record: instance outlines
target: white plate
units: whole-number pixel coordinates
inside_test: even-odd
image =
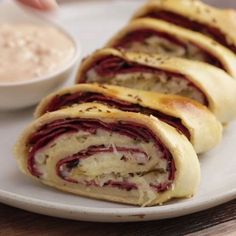
[[[202,181],[197,195],[193,199],[173,201],[161,206],[145,208],[133,207],[89,199],[68,194],[51,189],[33,181],[19,172],[11,151],[16,139],[25,126],[32,120],[33,109],[8,113],[0,113],[0,145],[1,151],[0,162],[0,201],[6,204],[34,212],[59,217],[80,220],[95,221],[118,222],[131,221],[154,220],[179,216],[195,212],[212,207],[236,198],[236,174],[235,170],[236,164],[235,152],[236,140],[236,123],[231,124],[225,132],[223,141],[217,148],[205,155],[200,157],[202,170]],[[105,2],[95,3],[92,5],[88,3],[76,3],[66,4],[61,11],[61,15],[59,20],[63,20],[64,24],[77,35],[82,44],[84,51],[84,55],[99,47],[127,21],[131,13],[138,5],[135,1],[123,1],[118,3],[113,1],[109,3]],[[74,83],[71,79],[70,84]]]

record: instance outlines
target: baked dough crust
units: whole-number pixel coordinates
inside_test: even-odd
[[[213,7],[202,2],[197,0],[193,1],[179,0],[151,0],[146,4],[139,9],[134,15],[132,19],[142,18],[147,15],[151,12],[157,12],[161,10],[177,14],[181,16],[185,17],[191,21],[196,22],[203,24],[207,27],[208,26],[213,27],[219,30],[226,38],[228,44],[234,45],[235,48],[236,46],[236,11],[232,9],[222,9]]]
[[[15,155],[21,170],[26,174],[48,185],[61,190],[83,196],[111,201],[136,205],[143,205],[139,201],[138,191],[134,190],[125,192],[120,190],[110,191],[103,189],[86,188],[77,184],[69,183],[52,173],[55,172],[54,167],[47,168],[49,178],[44,180],[31,175],[27,167],[28,151],[29,151],[27,145],[29,137],[45,124],[61,119],[72,118],[79,118],[100,120],[104,122],[120,122],[118,121],[133,122],[142,125],[146,127],[153,132],[169,150],[173,157],[176,168],[175,178],[172,187],[165,191],[159,193],[153,201],[148,205],[154,205],[161,204],[173,198],[190,197],[195,194],[199,184],[200,178],[200,167],[198,159],[192,146],[185,136],[178,133],[175,129],[152,116],[150,117],[137,113],[123,112],[115,109],[111,109],[101,104],[87,103],[72,108],[64,109],[54,112],[48,113],[33,122],[23,133],[15,147]],[[106,113],[108,109],[111,113]]]
[[[211,55],[212,55],[220,61],[224,68],[224,70],[232,76],[236,78],[236,66],[235,68],[236,60],[236,55],[231,51],[214,40],[200,33],[189,30],[183,28],[169,23],[161,20],[148,18],[141,18],[143,19],[138,19],[131,22],[113,37],[106,45],[106,47],[112,47],[110,48],[116,47],[126,35],[132,32],[139,30],[144,30],[148,29],[159,32],[166,33],[175,37],[192,43],[200,48],[204,49],[206,51]]]
[[[63,89],[50,95],[44,99],[42,101],[38,106],[35,113],[35,117],[38,118],[44,114],[48,106],[56,96],[62,96],[66,94],[74,94],[80,92],[91,92],[101,94],[107,97],[113,98],[131,103],[135,105],[137,104],[145,108],[149,108],[160,112],[166,115],[180,119],[182,124],[187,128],[190,133],[190,140],[193,145],[196,152],[201,153],[208,151],[218,144],[220,142],[222,135],[222,126],[213,114],[204,106],[190,99],[179,96],[159,94],[159,93],[141,91],[122,87],[106,85],[88,84],[80,84],[72,87]],[[74,104],[70,106],[77,105]]]
[[[77,74],[76,84],[82,82],[86,73],[97,61],[109,56],[116,56],[121,58],[128,62],[133,62],[142,65],[166,71],[174,72],[179,73],[185,76],[194,84],[199,88],[200,88],[207,98],[209,103],[209,108],[218,119],[220,121],[223,123],[227,123],[231,121],[236,118],[236,109],[235,105],[236,97],[236,81],[225,72],[222,70],[202,62],[190,61],[185,59],[177,58],[172,58],[164,56],[158,55],[150,55],[142,53],[139,53],[120,51],[113,49],[108,48],[97,51],[86,59],[81,65]],[[106,84],[109,84],[109,81],[106,81]]]

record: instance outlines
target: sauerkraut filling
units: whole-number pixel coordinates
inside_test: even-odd
[[[221,30],[216,27],[207,25],[190,19],[181,15],[169,11],[161,10],[153,10],[155,11],[150,11],[139,17],[146,17],[158,19],[163,20],[168,22],[188,29],[208,35],[218,42],[231,50],[235,53],[236,53],[236,47],[232,42],[231,40],[227,38],[227,37]],[[213,24],[217,23],[217,19],[212,19]]]
[[[163,32],[159,32],[151,30],[138,30],[128,34],[121,39],[117,44],[113,46],[119,49],[123,49],[136,52],[143,52],[151,54],[162,54],[170,56],[179,57],[188,59],[193,60],[205,62],[213,65],[227,71],[227,70],[217,58],[206,50],[202,48],[194,43],[190,41],[183,40]]]
[[[143,126],[138,124],[126,122],[112,123],[107,123],[97,120],[68,119],[55,121],[49,124],[45,125],[30,138],[28,144],[29,151],[28,168],[31,174],[39,178],[54,182],[55,176],[63,181],[76,185],[79,184],[89,187],[100,188],[116,188],[127,191],[136,190],[138,191],[143,190],[147,191],[149,195],[159,192],[165,191],[171,187],[175,178],[175,174],[176,170],[172,155],[161,142],[150,130]]]
[[[103,83],[115,85],[142,90],[158,92],[166,94],[171,94],[178,95],[190,98],[197,101],[202,104],[208,106],[209,104],[208,100],[204,92],[189,80],[182,74],[153,68],[133,63],[127,62],[117,57],[108,57],[99,61],[93,66],[87,72],[84,76],[82,82],[91,83],[97,82],[98,83]]]
[[[75,104],[80,104],[88,102],[92,102],[101,103],[113,108],[121,109],[122,111],[137,112],[148,115],[152,115],[174,127],[183,134],[189,139],[191,138],[190,131],[182,123],[181,119],[163,113],[157,110],[152,109],[139,105],[140,102],[142,102],[141,98],[135,96],[131,94],[128,95],[132,97],[137,100],[137,103],[132,103],[116,98],[102,94],[93,92],[78,92],[74,93],[69,93],[61,95],[56,95],[48,104],[44,109],[43,113],[55,111],[63,108],[72,106]]]

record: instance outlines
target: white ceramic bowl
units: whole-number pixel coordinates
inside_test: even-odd
[[[54,26],[58,28],[74,42],[75,48],[75,52],[73,58],[66,64],[61,68],[55,72],[40,78],[35,79],[28,81],[24,81],[15,83],[0,83],[0,110],[7,110],[18,109],[31,106],[35,104],[41,100],[45,96],[62,86],[72,75],[77,67],[78,61],[80,54],[80,49],[75,39],[72,34],[68,32],[62,27],[49,21],[45,20],[45,18],[41,18],[36,14],[31,14],[27,11],[21,8],[13,3],[7,1],[0,4],[0,22],[7,22],[11,23],[16,22],[27,22],[47,25],[49,24]]]

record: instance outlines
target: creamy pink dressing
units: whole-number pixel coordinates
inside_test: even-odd
[[[50,26],[40,25],[36,25],[29,23],[18,23],[12,24],[0,23],[0,83],[11,83],[31,80],[37,78],[44,76],[57,71],[72,59],[75,51],[75,46],[72,40],[56,28]]]

